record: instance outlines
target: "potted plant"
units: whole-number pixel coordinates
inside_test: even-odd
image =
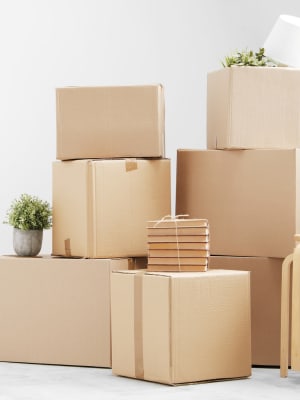
[[[52,225],[52,211],[49,203],[40,199],[36,196],[32,196],[28,194],[21,194],[21,196],[13,201],[7,213],[7,220],[3,223],[7,223],[14,227],[13,234],[13,246],[17,255],[22,256],[35,256],[40,252],[43,238],[43,229],[49,229]]]
[[[223,67],[240,66],[266,67],[274,67],[278,66],[274,61],[269,58],[264,54],[265,50],[264,48],[260,48],[258,52],[255,52],[251,50],[244,50],[236,52],[235,54],[226,56],[222,63]]]

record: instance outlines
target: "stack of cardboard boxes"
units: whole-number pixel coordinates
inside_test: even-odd
[[[281,269],[283,258],[294,250],[294,234],[300,231],[299,218],[300,168],[299,164],[300,126],[300,73],[299,69],[259,67],[233,67],[209,73],[207,89],[207,150],[178,150],[177,173],[176,214],[186,213],[195,218],[208,218],[210,225],[210,242],[211,248],[210,267],[251,271],[252,363],[259,365],[279,365],[280,345],[280,315]]]
[[[170,213],[171,202],[170,195],[170,160],[165,158],[164,145],[164,100],[163,89],[160,85],[154,86],[67,88],[57,89],[57,156],[61,161],[53,162],[53,255],[91,258],[142,257],[147,255],[146,221]]]
[[[145,269],[145,258],[148,254],[147,224],[158,233],[157,221],[170,214],[170,160],[164,158],[164,143],[163,94],[161,86],[89,88],[63,88],[57,90],[57,160],[53,164],[53,227],[52,256],[31,258],[0,257],[0,360],[7,361],[111,367],[113,374],[171,384],[251,376],[250,329],[250,275],[248,271],[207,270],[208,252],[208,218],[201,219],[205,226],[183,227],[195,230],[204,239],[204,272],[166,271],[163,265],[159,272]],[[153,257],[166,259],[168,249],[163,248],[163,257]],[[176,251],[179,231],[175,225]],[[191,253],[184,258],[197,259]],[[171,236],[163,233],[158,240]],[[173,226],[165,228],[174,232]],[[188,179],[193,176],[186,171]]]
[[[251,374],[250,282],[249,271],[207,270],[209,254],[209,229],[207,219],[194,219],[165,216],[161,220],[148,221],[148,270],[130,271],[113,271],[111,282],[112,351],[112,372],[118,375],[170,384],[178,384],[210,380],[247,377]]]
[[[146,224],[149,219],[156,219],[171,212],[170,177],[170,160],[164,158],[164,101],[163,88],[159,85],[150,86],[63,88],[57,90],[57,160],[53,164],[53,227],[52,256],[29,258],[10,256],[0,258],[0,361],[7,361],[111,367],[110,272],[116,270],[145,267],[147,252]]]

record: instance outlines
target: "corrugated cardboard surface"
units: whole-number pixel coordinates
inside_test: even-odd
[[[201,273],[163,273],[141,271],[113,272],[111,281],[112,309],[112,370],[114,374],[169,384],[176,384],[209,380],[251,376],[250,280],[249,272],[212,270]]]
[[[176,214],[189,214],[191,218],[207,218],[210,226],[210,254],[215,255],[255,256],[284,258],[294,250],[294,233],[300,231],[298,205],[299,190],[300,186],[299,177],[299,150],[283,150],[178,150],[177,161]]]
[[[164,157],[165,152],[164,135],[164,97],[162,85],[149,85],[147,86],[85,87],[74,87],[60,88],[56,89],[57,113],[57,158],[62,160],[71,159],[126,157]]]
[[[111,367],[110,306],[110,274],[113,269],[128,269],[129,259],[111,260],[106,259],[98,260],[72,259],[45,257],[26,258],[10,256],[0,256],[0,361],[106,367]]]
[[[290,68],[233,67],[211,72],[207,78],[207,148],[229,149],[234,148],[295,148],[300,146],[300,69]]]
[[[171,205],[170,160],[166,159],[145,160],[141,159],[131,160],[115,160],[95,160],[57,161],[53,163],[53,229],[52,254],[57,255],[78,256],[92,258],[133,257],[147,256],[147,221],[151,219],[158,219],[170,213]]]
[[[231,270],[245,270],[250,271],[251,289],[251,304],[252,356],[252,365],[258,365],[279,366],[280,362],[280,326],[281,292],[281,281],[282,265],[283,259],[277,258],[249,257],[236,257],[210,256],[210,268],[230,269]]]

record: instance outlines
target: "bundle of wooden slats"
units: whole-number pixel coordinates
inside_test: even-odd
[[[208,267],[209,254],[209,225],[207,219],[192,219],[176,217],[174,218],[168,216],[158,221],[148,221],[147,227],[148,243],[148,270],[153,271],[206,271]]]

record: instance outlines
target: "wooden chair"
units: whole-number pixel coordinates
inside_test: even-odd
[[[291,370],[300,371],[300,235],[295,235],[296,242],[296,246],[293,253],[289,255],[284,259],[282,267],[282,278],[281,301],[281,333],[280,356],[280,377],[288,377],[289,351],[289,343],[290,345]],[[290,307],[291,309],[291,330],[289,325],[290,318]]]

